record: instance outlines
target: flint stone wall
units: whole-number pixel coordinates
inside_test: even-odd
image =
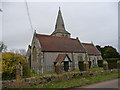
[[[16,82],[18,81],[14,80],[8,80],[2,81],[2,88],[15,88],[18,87],[16,88],[21,87],[25,87],[23,88],[28,87],[32,85],[42,85],[49,82],[54,82],[59,81],[68,80],[72,78],[82,76],[86,76],[90,75],[93,76],[97,75],[101,75],[109,73],[116,73],[119,71],[116,69],[110,69],[112,70],[107,70],[103,71],[105,70],[101,71],[90,71],[76,72],[70,72],[65,74],[53,75],[44,76],[38,77],[25,78],[20,81],[17,87]]]

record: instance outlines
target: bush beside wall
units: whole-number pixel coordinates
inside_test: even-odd
[[[97,63],[98,61],[98,66],[101,67],[103,67],[103,62],[104,60],[108,62],[108,68],[111,69],[117,69],[117,61],[120,61],[120,59],[118,58],[109,58],[102,60],[98,60]]]
[[[107,58],[109,59],[105,59],[108,63],[108,68],[111,69],[117,69],[117,61],[120,61],[120,59],[118,58]]]
[[[84,66],[83,64],[84,62],[85,61],[80,61],[78,62],[79,68],[80,71],[84,71],[84,68],[83,70]]]
[[[85,64],[84,62],[86,61],[79,61],[78,63],[80,72],[81,71],[85,71],[84,63]],[[91,67],[91,61],[87,61],[89,65],[88,69],[89,68]]]
[[[10,53],[2,53],[2,79],[5,80],[11,79],[15,79],[16,73],[16,65],[17,67],[18,63],[22,63],[21,64],[23,68],[23,77],[29,77],[31,73],[30,71],[29,64],[25,58],[24,56],[18,54]]]
[[[98,66],[99,67],[103,67],[103,60],[97,60]]]

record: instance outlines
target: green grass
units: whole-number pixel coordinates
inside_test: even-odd
[[[90,68],[89,71],[99,71],[104,69],[101,67],[93,67],[95,68]]]
[[[36,77],[43,76],[52,75],[56,75],[56,73],[55,72],[51,72],[42,74],[33,73],[32,71],[31,76],[32,77]]]
[[[42,74],[37,74],[32,72],[31,74],[31,78],[32,77],[44,76],[51,75],[56,75],[56,73],[55,72],[51,72]],[[89,71],[99,71],[104,69],[100,67],[96,67],[94,68],[90,68]],[[69,72],[63,72],[63,75],[65,73],[76,72],[80,72],[80,70],[73,70]]]
[[[118,74],[116,73],[112,73],[103,75],[91,76],[87,76],[85,77],[81,76],[74,78],[73,78],[69,80],[55,82],[51,83],[51,82],[44,84],[46,85],[40,86],[32,86],[29,88],[70,88],[78,86],[82,86],[87,85],[98,82],[111,79],[118,78]]]

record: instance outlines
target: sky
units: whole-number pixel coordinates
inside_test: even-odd
[[[26,6],[25,2],[3,2],[2,4],[2,8],[3,12],[0,12],[0,18],[3,14],[2,20],[3,19],[2,25],[2,29],[0,33],[2,33],[2,38],[0,36],[0,40],[2,39],[7,46],[10,49],[16,48],[17,49],[27,49],[28,46],[31,42],[33,35],[35,29],[37,33],[50,35],[54,30],[55,25],[58,11],[59,7],[60,6],[65,25],[67,31],[71,33],[71,37],[74,38],[79,37],[80,42],[92,42],[96,45],[104,46],[109,45],[114,47],[118,50],[118,3],[116,2],[27,2],[30,16],[34,30],[31,29],[30,24],[27,13]]]

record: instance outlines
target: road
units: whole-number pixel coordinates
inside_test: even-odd
[[[118,88],[118,86],[120,90],[120,85],[117,85],[120,84],[120,80],[119,78],[119,83],[118,83],[118,79],[113,79],[115,80],[110,80],[98,83],[94,84],[81,87],[75,87],[78,88]]]

